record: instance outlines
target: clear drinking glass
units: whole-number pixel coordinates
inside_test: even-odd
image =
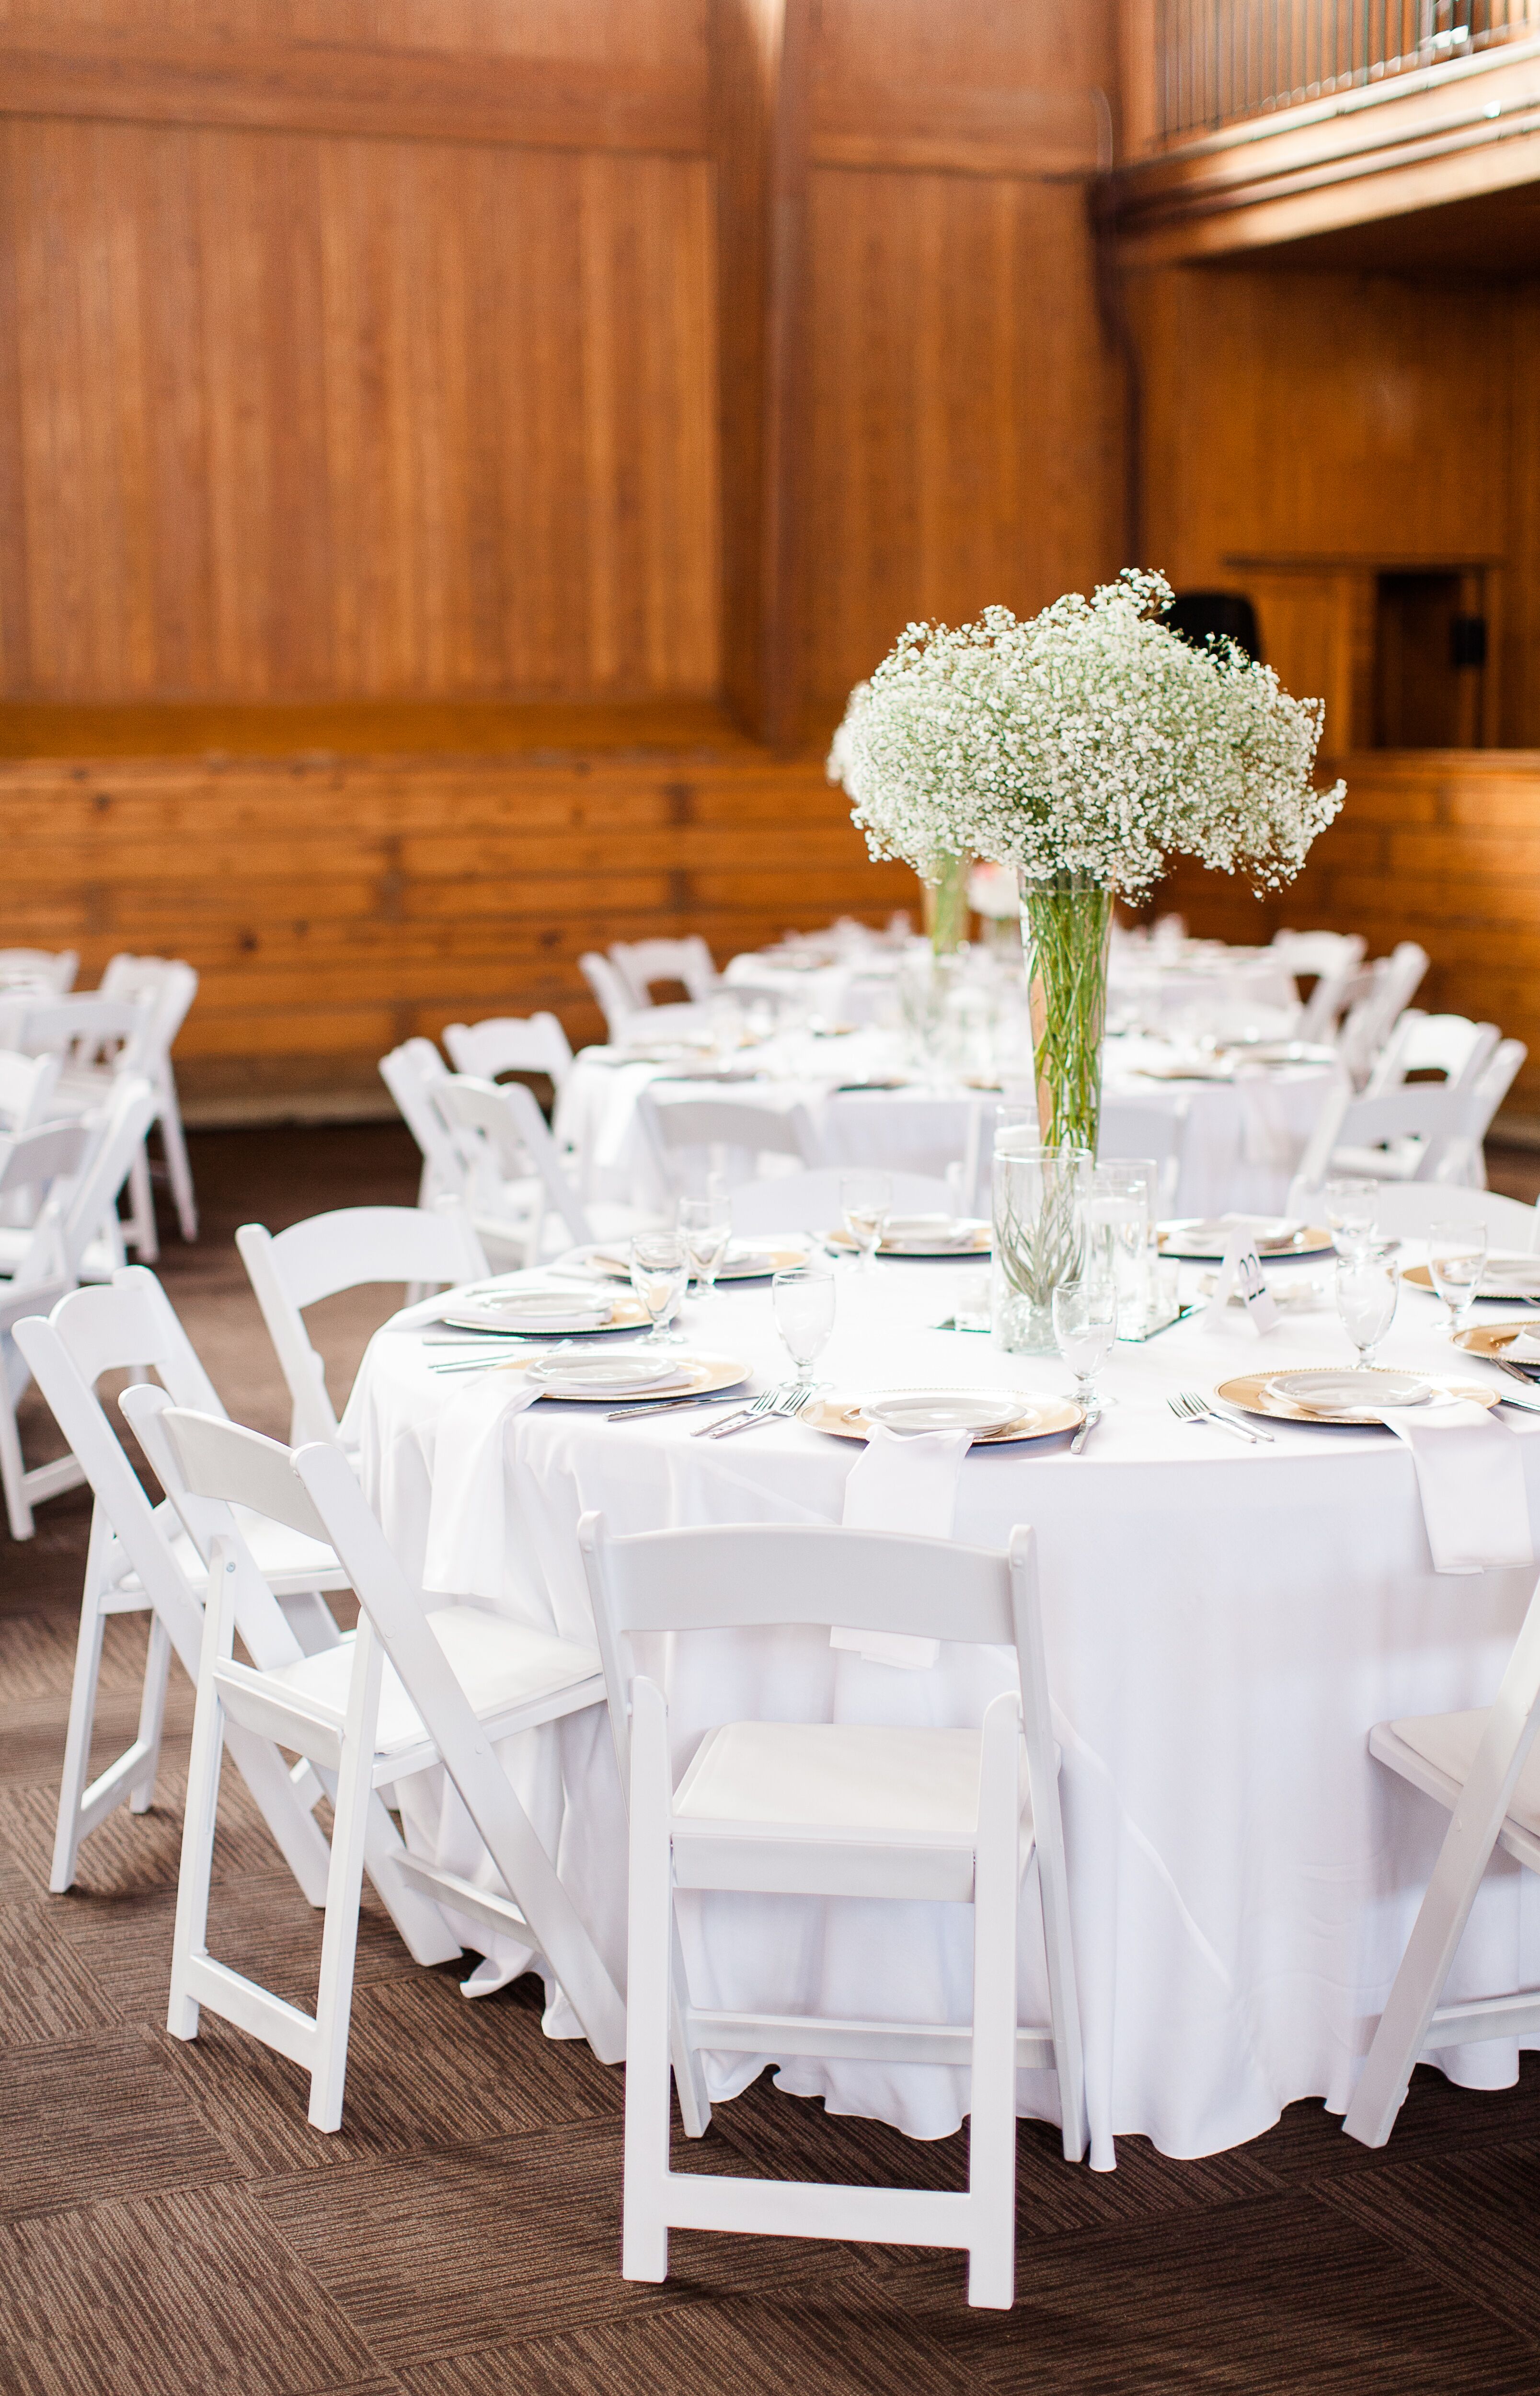
[[[645,1345],[677,1345],[683,1343],[683,1332],[662,1328],[680,1304],[691,1269],[684,1246],[677,1231],[662,1231],[636,1235],[631,1242],[630,1270],[632,1288],[649,1314],[651,1328]]]
[[[1451,1335],[1464,1325],[1474,1302],[1486,1262],[1488,1237],[1484,1224],[1439,1219],[1430,1225],[1427,1256],[1429,1275],[1438,1293],[1449,1310]]]
[[[859,1172],[841,1176],[840,1200],[843,1228],[859,1253],[861,1271],[870,1271],[873,1259],[885,1230],[892,1203],[892,1177],[881,1172]]]
[[[1118,1323],[1118,1291],[1110,1275],[1080,1278],[1055,1286],[1052,1298],[1053,1328],[1059,1351],[1076,1377],[1075,1397],[1088,1411],[1109,1404],[1098,1393],[1095,1379],[1115,1339]]]
[[[836,1313],[836,1279],[826,1266],[811,1264],[783,1270],[773,1276],[772,1303],[777,1328],[795,1366],[803,1372],[821,1354],[831,1335]]]
[[[1323,1211],[1338,1257],[1358,1256],[1373,1244],[1378,1199],[1378,1184],[1371,1178],[1346,1178],[1329,1180],[1322,1191]]]
[[[709,1180],[707,1197],[682,1199],[677,1208],[677,1227],[697,1292],[702,1289],[710,1296],[732,1236],[730,1208],[721,1178],[713,1174]]]
[[[1335,1271],[1335,1294],[1337,1311],[1342,1326],[1358,1351],[1358,1364],[1365,1369],[1373,1364],[1375,1350],[1393,1321],[1399,1295],[1400,1278],[1396,1258],[1368,1248],[1360,1253],[1339,1257]]]
[[[1152,1309],[1151,1266],[1158,1166],[1152,1159],[1109,1159],[1095,1165],[1088,1208],[1088,1234],[1096,1273],[1112,1280],[1118,1292],[1120,1330],[1137,1337],[1147,1331]]]

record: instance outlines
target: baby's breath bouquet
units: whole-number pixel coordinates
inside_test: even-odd
[[[1112,895],[1142,898],[1176,854],[1247,876],[1258,890],[1292,880],[1316,836],[1340,810],[1343,785],[1322,793],[1310,781],[1323,708],[1288,696],[1272,672],[1221,640],[1195,648],[1158,620],[1174,595],[1163,576],[1129,569],[1089,599],[1071,592],[1027,621],[996,606],[964,626],[912,625],[850,701],[829,760],[876,858],[901,858],[934,883],[945,859],[976,857],[1016,869],[1029,965],[1042,1138],[1095,1147]]]

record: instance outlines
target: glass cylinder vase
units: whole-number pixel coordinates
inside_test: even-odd
[[[1051,1304],[1055,1285],[1079,1276],[1083,1257],[1093,1159],[1085,1147],[1041,1144],[1028,1132],[1011,1128],[997,1135],[992,1162],[992,1222],[991,1311],[994,1345],[1016,1354],[1056,1355]]]
[[[1046,1145],[1082,1147],[1095,1154],[1098,1129],[1113,892],[1082,872],[1069,869],[1044,880],[1020,880],[1022,937],[1029,986],[1040,1133]]]

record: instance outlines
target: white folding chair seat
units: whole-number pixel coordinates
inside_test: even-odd
[[[296,2062],[311,2075],[309,2119],[324,2131],[340,2127],[365,1827],[382,1784],[443,1763],[490,1851],[509,1895],[485,1892],[405,1849],[392,1853],[392,1876],[437,1913],[438,1899],[537,1948],[560,1981],[601,2060],[618,2061],[625,2047],[624,2005],[491,1749],[496,1741],[604,1701],[604,1683],[595,1651],[456,1607],[431,1616],[403,1577],[345,1459],[332,1444],[312,1444],[297,1454],[216,1418],[165,1405],[159,1418],[190,1493],[207,1505],[245,1504],[333,1543],[349,1566],[362,1611],[345,1664],[336,1652],[269,1671],[234,1659],[237,1598],[260,1578],[230,1511],[214,1544],[218,1564],[206,1613],[174,1941],[168,2029],[177,2038],[194,2039],[205,2004]],[[309,1759],[333,1791],[334,1820],[317,2006],[312,2017],[208,1954],[206,1913],[222,1745],[232,1726],[277,1740]]]
[[[840,1189],[844,1171],[833,1167],[792,1173],[739,1184],[729,1193],[734,1233],[746,1236],[768,1232],[804,1231],[821,1232],[838,1228],[842,1220]],[[927,1176],[896,1172],[890,1174],[892,1214],[954,1216],[957,1210],[956,1195],[948,1182]]]
[[[372,1207],[340,1209],[304,1220],[274,1234],[258,1223],[241,1226],[234,1236],[291,1396],[293,1438],[340,1442],[339,1422],[326,1389],[324,1362],[309,1338],[302,1310],[329,1296],[375,1283],[404,1283],[410,1294],[474,1282],[486,1276],[486,1258],[462,1204],[446,1198],[430,1208]]]
[[[1540,1592],[1537,1586],[1492,1708],[1375,1724],[1368,1742],[1374,1759],[1449,1810],[1452,1818],[1343,2125],[1348,2134],[1374,2148],[1387,2143],[1418,2058],[1445,2047],[1498,2039],[1533,2041],[1540,2032],[1540,1990],[1508,1991],[1446,2003],[1440,2002],[1487,1866],[1499,1844],[1525,1869],[1540,1872],[1540,1753],[1533,1745],[1540,1722]]]
[[[82,1471],[73,1454],[29,1469],[25,1465],[15,1411],[31,1375],[24,1347],[15,1337],[19,1325],[73,1289],[92,1259],[93,1233],[112,1218],[115,1200],[153,1113],[153,1095],[141,1078],[123,1077],[97,1118],[41,1128],[0,1148],[0,1201],[11,1187],[46,1182],[46,1195],[35,1215],[8,1280],[0,1282],[0,1472],[11,1537],[19,1541],[33,1536],[33,1505],[80,1484]],[[103,1238],[101,1264],[109,1271],[123,1260]],[[0,1231],[0,1248],[8,1248],[10,1236]]]
[[[153,1802],[170,1657],[174,1648],[192,1678],[198,1649],[197,1614],[208,1584],[208,1542],[197,1546],[167,1501],[153,1509],[96,1394],[96,1382],[108,1370],[153,1370],[179,1402],[219,1413],[219,1399],[163,1289],[147,1268],[123,1268],[113,1287],[79,1289],[61,1298],[46,1320],[35,1314],[18,1324],[18,1345],[70,1445],[72,1464],[93,1489],[95,1504],[87,1551],[50,1884],[56,1893],[73,1884],[81,1841],[123,1802],[140,1814]],[[285,1623],[280,1655],[338,1639],[323,1594],[350,1585],[330,1550],[285,1526],[257,1521],[253,1533]],[[105,1623],[112,1615],[148,1612],[152,1615],[138,1730],[133,1743],[86,1787]],[[176,1468],[146,1423],[146,1454],[164,1484]],[[310,1857],[324,1878],[324,1849]]]
[[[970,2253],[969,2301],[1006,2308],[1014,2296],[1016,2072],[1026,2068],[1057,2073],[1066,2157],[1084,2153],[1086,2124],[1056,1775],[1030,1531],[1015,1531],[1007,1557],[928,1539],[809,1526],[711,1527],[611,1538],[593,1512],[578,1524],[619,1763],[631,1803],[628,2050],[622,2271],[628,2279],[663,2280],[671,2227],[963,2247]],[[964,2194],[784,2182],[670,2169],[670,2069],[687,2131],[699,2136],[710,2123],[701,2053],[947,2064],[971,2071],[969,2188]],[[688,1986],[674,1914],[677,1889],[972,1904],[975,1982],[971,2022],[864,2020],[698,2006]],[[636,1667],[631,1642],[642,1635],[836,1623],[1016,1648],[1020,1687],[991,1701],[980,1730],[740,1720],[708,1728],[677,1781],[664,1692]],[[1016,1949],[1020,1886],[1035,1855],[1049,1985],[1049,2023],[1017,2026]]]
[[[562,1025],[556,1015],[542,1010],[529,1018],[498,1018],[485,1019],[471,1026],[458,1023],[446,1025],[442,1039],[456,1072],[495,1082],[504,1073],[545,1073],[559,1093],[570,1070],[574,1056]]]

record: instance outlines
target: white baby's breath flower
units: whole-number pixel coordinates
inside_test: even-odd
[[[910,624],[870,680],[854,690],[830,754],[829,774],[847,790],[873,857],[901,858],[931,879],[938,857],[970,856],[1010,866],[1033,882],[1072,871],[1133,900],[1144,895],[1176,853],[1247,876],[1257,888],[1278,886],[1297,873],[1313,840],[1341,809],[1345,785],[1319,792],[1309,779],[1324,711],[1282,691],[1273,672],[1221,641],[1198,650],[1156,620],[1174,595],[1162,576],[1129,569],[1089,600],[1071,592],[1025,622],[998,606],[961,628]]]

